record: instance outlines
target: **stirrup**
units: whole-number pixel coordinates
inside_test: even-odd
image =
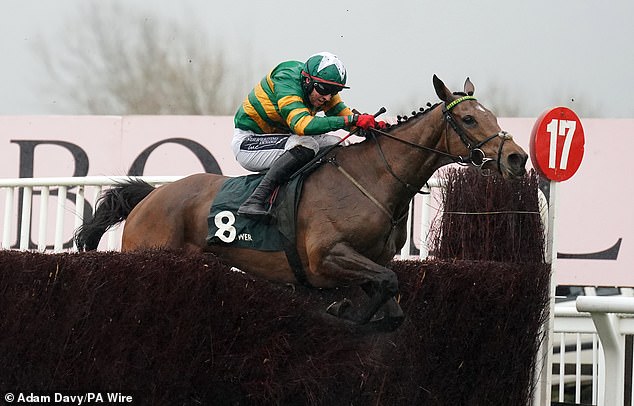
[[[259,218],[268,217],[271,213],[265,209],[264,206],[258,203],[253,204],[244,204],[238,208],[237,214],[243,216],[250,218]]]

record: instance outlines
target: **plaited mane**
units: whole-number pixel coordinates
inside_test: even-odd
[[[436,107],[439,103],[431,104],[433,103],[428,102],[425,107],[420,107],[418,111],[412,111],[411,116],[401,115],[397,115],[397,124],[387,124],[387,128],[388,132],[402,124],[403,124],[414,118],[420,117]],[[453,92],[453,95],[458,96],[467,96],[467,94],[463,92]]]
[[[425,107],[420,107],[418,111],[412,111],[411,116],[401,115],[397,115],[397,124],[387,124],[387,128],[388,132],[397,127],[410,121],[411,120],[419,118],[435,108],[439,103],[433,104],[428,102]]]

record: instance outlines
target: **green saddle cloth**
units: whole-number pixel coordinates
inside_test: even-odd
[[[208,218],[208,227],[207,244],[229,245],[234,247],[247,248],[263,251],[284,251],[288,244],[295,241],[295,216],[301,190],[302,180],[301,176],[296,177],[289,183],[280,187],[271,212],[274,221],[265,221],[250,219],[244,216],[237,215],[238,208],[252,193],[263,178],[264,174],[253,174],[244,176],[231,178],[224,183],[212,204]]]

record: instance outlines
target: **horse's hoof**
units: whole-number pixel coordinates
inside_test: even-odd
[[[386,317],[385,313],[381,310],[378,311],[378,312],[373,315],[369,322],[370,323],[376,324],[382,322]]]
[[[403,322],[405,318],[405,316],[399,305],[394,308],[388,307],[376,313],[368,323],[376,327],[377,331],[391,332],[395,331]]]
[[[343,313],[351,306],[352,302],[345,298],[343,300],[334,302],[327,307],[326,311],[327,313],[333,315],[333,316],[342,317]]]

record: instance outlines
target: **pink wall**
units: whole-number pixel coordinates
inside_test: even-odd
[[[15,178],[30,174],[35,177],[61,177],[77,175],[127,175],[132,164],[150,146],[168,139],[177,139],[159,146],[149,154],[142,175],[183,175],[204,171],[204,166],[198,156],[212,158],[224,174],[234,176],[247,173],[234,160],[229,147],[234,122],[231,117],[185,116],[0,116],[0,178]],[[578,172],[570,180],[560,183],[558,189],[557,252],[567,254],[587,254],[605,250],[621,239],[617,259],[559,259],[556,266],[558,284],[614,286],[634,286],[634,214],[634,183],[628,175],[634,147],[634,119],[610,120],[582,119],[586,142],[584,159]],[[500,118],[501,126],[514,135],[517,142],[527,150],[531,129],[536,119]],[[65,142],[65,146],[49,144],[51,142]]]

